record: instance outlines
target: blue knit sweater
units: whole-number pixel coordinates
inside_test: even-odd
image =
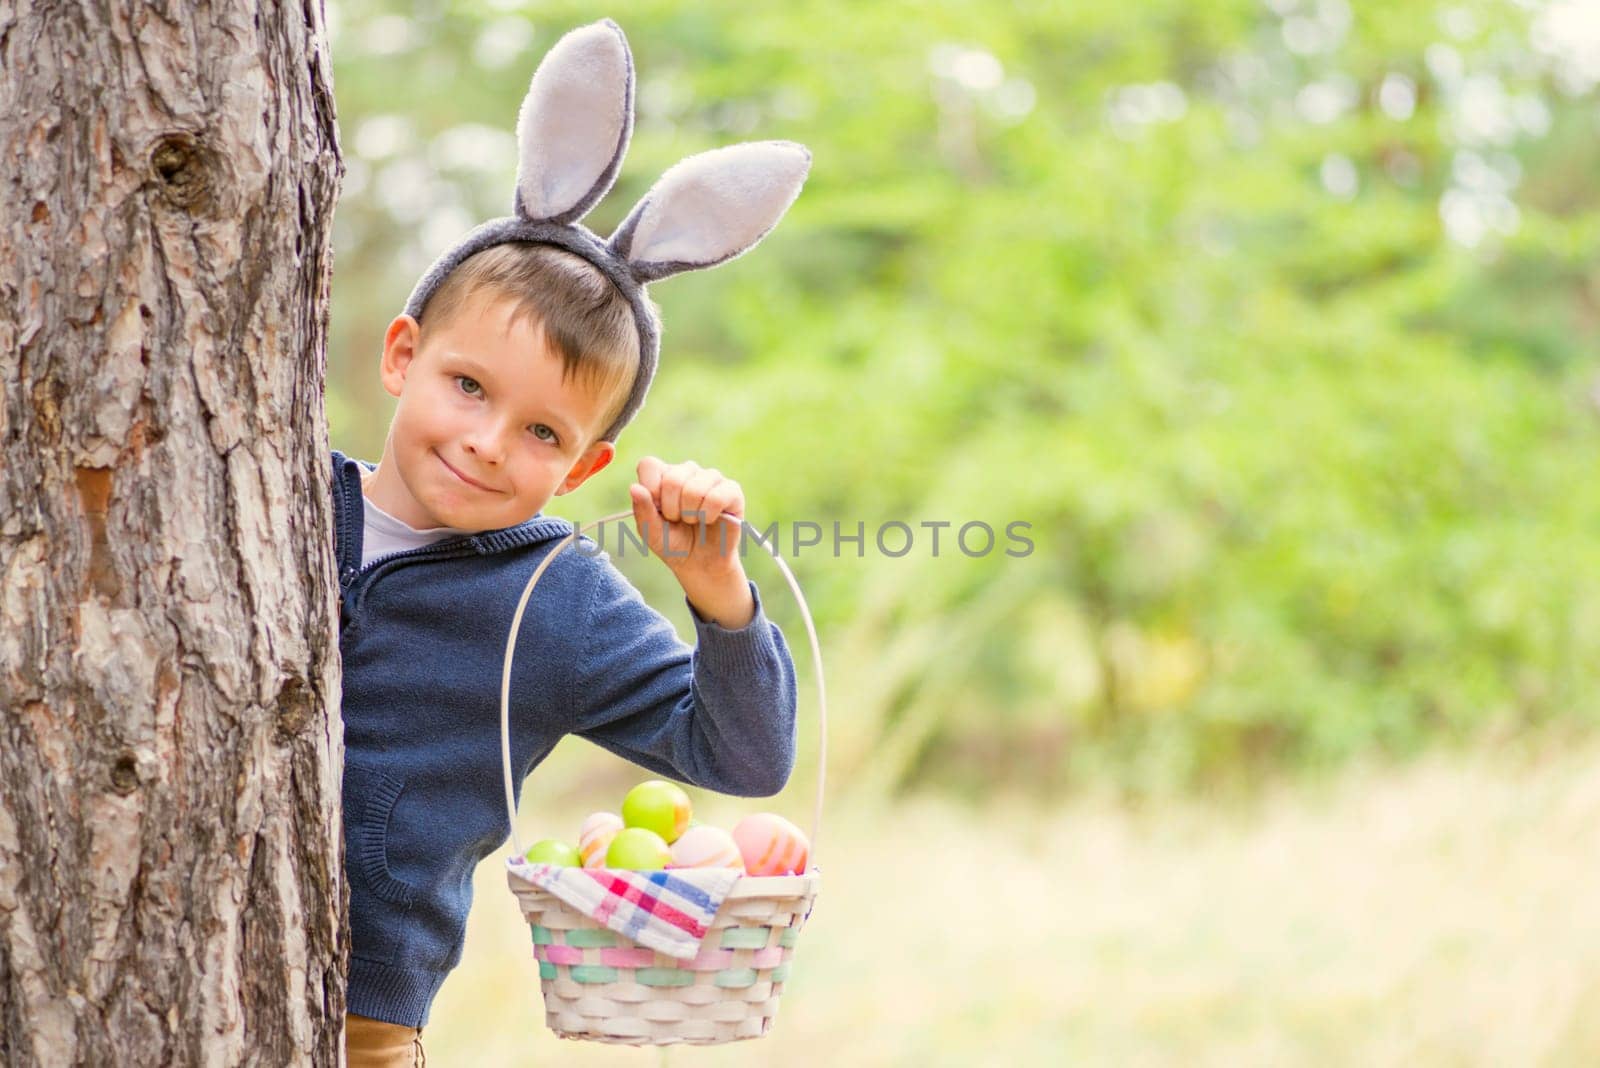
[[[345,865],[350,894],[351,953],[347,1011],[407,1026],[422,1026],[443,980],[460,960],[475,866],[509,838],[500,757],[499,692],[505,642],[515,605],[534,567],[573,529],[566,521],[541,515],[515,527],[452,538],[360,565],[364,509],[359,464],[335,451],[332,456],[343,675]],[[601,554],[586,555],[577,544],[561,554],[540,579],[520,628],[511,693],[511,757],[517,786],[566,734],[578,734],[654,772],[727,794],[764,797],[782,789],[792,769],[795,745],[795,670],[782,635],[757,602],[755,619],[733,631],[693,614],[698,646],[690,650]]]

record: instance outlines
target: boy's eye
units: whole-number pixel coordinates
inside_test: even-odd
[[[535,435],[542,441],[553,444],[557,444],[559,440],[557,435],[552,428],[545,424],[540,423],[534,425],[530,428]]]
[[[454,377],[462,392],[470,396],[478,396],[481,392],[481,386],[473,379],[467,376],[458,375]]]

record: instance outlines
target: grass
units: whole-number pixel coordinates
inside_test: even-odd
[[[1091,799],[1048,811],[1008,802],[978,812],[928,797],[874,811],[832,812],[820,853],[824,883],[771,1036],[720,1048],[673,1047],[664,1060],[672,1065],[815,1065],[821,1056],[840,1066],[1113,1063],[1120,1065],[1581,1065],[1600,1055],[1600,747],[1591,742],[1511,756],[1502,753],[1430,758],[1407,768],[1352,771],[1329,785],[1274,788],[1247,808],[1171,802],[1138,812]],[[564,1042],[546,1032],[530,944],[495,857],[480,869],[463,964],[445,985],[423,1037],[431,1065],[659,1065],[660,1051]],[[753,803],[713,800],[702,815],[727,825]],[[578,811],[552,824],[577,826]]]

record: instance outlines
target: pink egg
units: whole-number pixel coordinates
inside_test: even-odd
[[[670,847],[672,860],[668,867],[679,868],[710,868],[731,867],[743,870],[743,860],[739,849],[732,835],[720,828],[704,824],[693,826],[684,832]]]
[[[801,830],[782,816],[770,813],[759,813],[742,818],[733,830],[733,837],[743,857],[746,873],[758,876],[796,874],[806,872],[810,842]]]
[[[621,817],[614,813],[602,811],[593,813],[584,820],[580,831],[579,852],[584,868],[604,867],[607,850],[612,840],[624,826]]]

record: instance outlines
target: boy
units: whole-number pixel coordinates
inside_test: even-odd
[[[347,1048],[350,1066],[418,1063],[429,1005],[460,956],[474,867],[508,837],[500,775],[499,692],[506,633],[529,574],[572,526],[541,512],[552,497],[571,492],[613,460],[619,431],[639,409],[655,369],[659,324],[645,282],[740,255],[767,232],[797,194],[810,158],[799,146],[767,142],[704,153],[672,168],[605,243],[576,222],[614,181],[631,126],[632,62],[619,29],[609,20],[568,34],[539,65],[519,120],[520,160],[515,215],[480,227],[440,258],[386,331],[380,379],[398,401],[381,460],[375,468],[333,453],[336,550],[340,569],[345,748],[344,811],[351,931]],[[793,765],[795,741],[795,671],[782,635],[766,618],[721,515],[743,515],[743,491],[714,470],[644,458],[630,492],[639,533],[678,579],[693,613],[698,645],[690,651],[601,555],[566,551],[548,569],[529,605],[513,666],[510,743],[517,784],[568,734],[578,734],[657,773],[743,797],[781,790]]]

